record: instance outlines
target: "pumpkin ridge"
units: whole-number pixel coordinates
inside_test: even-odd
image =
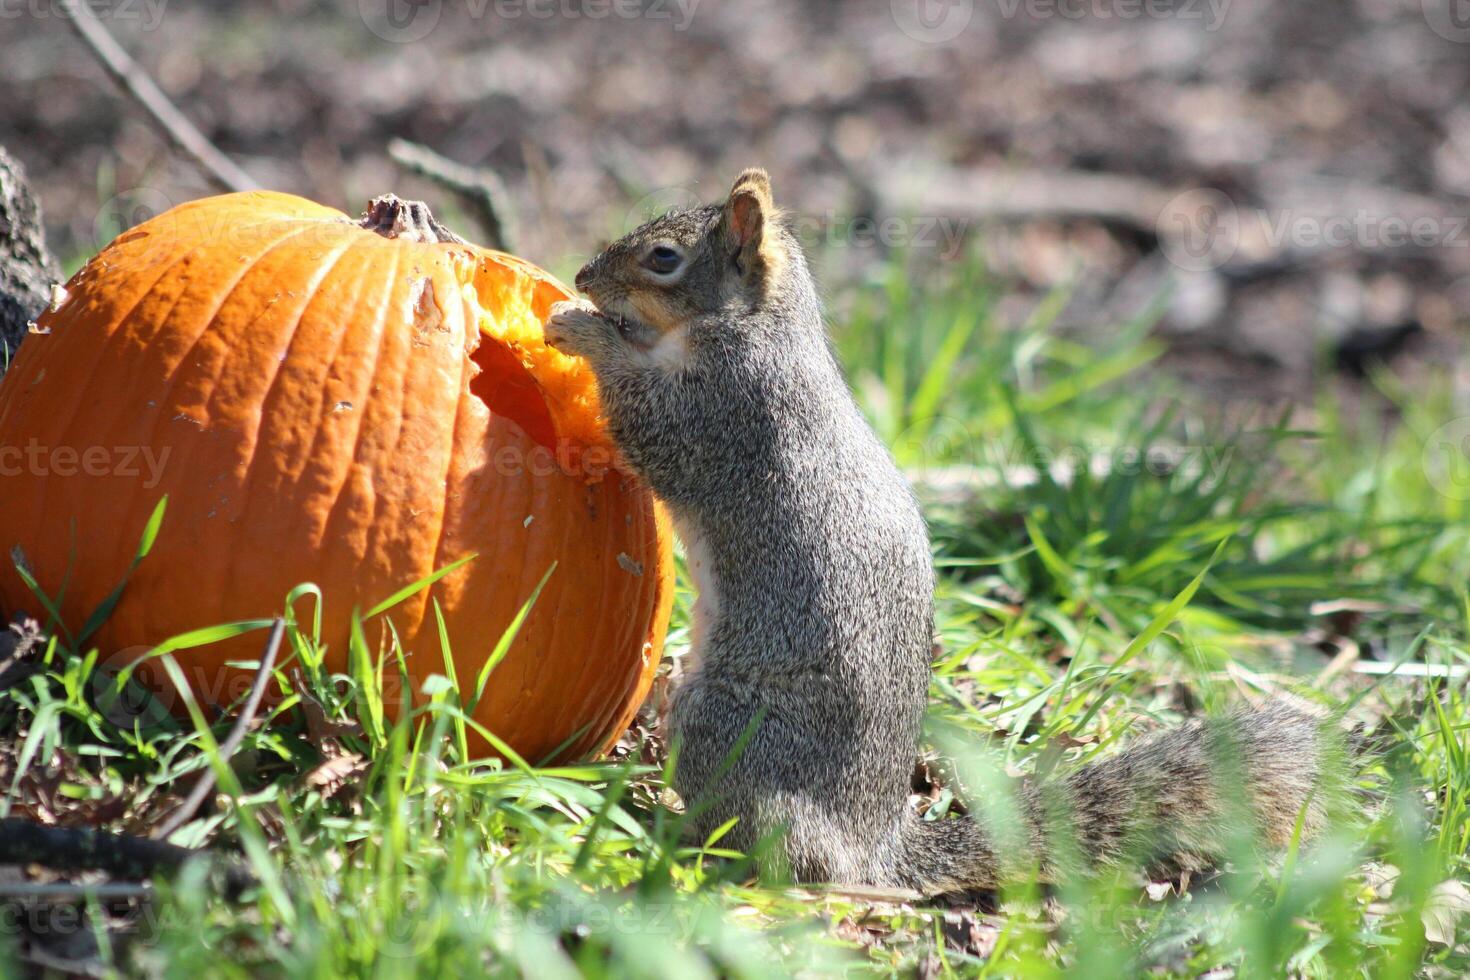
[[[603,740],[610,744],[630,724],[651,686],[657,658],[651,671],[645,657],[656,653],[649,648],[646,637],[630,619],[617,622],[620,642],[631,646],[637,669],[629,672],[624,690],[617,701],[609,701],[604,710],[614,734]],[[657,612],[661,577],[657,562],[647,562],[636,593],[637,608]],[[648,524],[651,514],[651,506],[636,508],[635,540],[640,549],[640,553],[657,554],[657,543],[649,533]],[[602,745],[593,745],[592,750],[601,751]]]
[[[574,621],[582,618],[577,595],[567,590],[559,590],[557,594],[557,605],[551,612],[547,647],[553,646],[557,627],[564,613],[563,608],[569,601],[573,607],[569,612]],[[595,642],[598,637],[596,633],[585,639],[585,654],[576,665],[576,675],[568,682],[563,682],[568,689],[577,690],[590,669],[594,669],[593,658],[604,652]],[[571,490],[579,498],[569,505],[575,507],[585,507],[586,494],[599,492],[594,488],[579,483],[573,483]],[[563,698],[553,717],[554,723],[559,724],[567,713],[569,698]],[[565,555],[567,549],[567,540],[570,535],[571,522],[566,522],[567,527],[558,552]],[[540,676],[542,665],[538,663],[532,679]],[[597,628],[600,633],[605,624],[599,623]],[[580,716],[585,717],[585,711]]]
[[[639,590],[637,608],[648,610],[654,618],[653,642],[647,633],[625,625],[624,631],[633,633],[629,638],[635,644],[638,670],[630,673],[624,692],[618,702],[610,702],[610,710],[616,713],[609,734],[590,749],[601,754],[612,746],[637,715],[652,685],[662,653],[662,640],[667,630],[669,612],[660,617],[659,610],[664,608],[664,592],[673,588],[673,572],[654,563],[645,566],[643,588]],[[657,504],[650,500],[636,508],[637,540],[641,550],[653,555],[658,555],[661,516]]]
[[[444,546],[446,529],[449,516],[449,504],[443,493],[432,497],[438,505],[437,525],[432,534],[434,544],[428,555],[428,568],[424,574],[432,574],[442,567],[438,559]],[[404,601],[399,608],[413,613],[414,618],[414,636],[419,637],[430,614],[429,601],[433,591],[433,587],[419,591]],[[465,365],[470,359],[464,348],[470,330],[477,330],[477,324],[465,322],[462,302],[449,305],[443,314],[446,321],[455,314],[449,311],[457,310],[461,320],[461,336],[455,352],[460,369],[460,379],[463,384]],[[436,482],[447,490],[455,459],[455,429],[449,428],[447,446],[435,448],[444,450],[443,466]],[[454,408],[456,424],[463,398],[460,390],[457,386],[454,397]],[[412,373],[407,369],[404,374],[405,398],[406,403]],[[413,360],[415,349],[410,342],[409,363]]]
[[[483,557],[478,561],[491,563],[483,572],[487,577],[486,587],[494,587],[497,595],[497,624],[503,632],[529,594],[519,590],[532,588],[539,577],[526,586],[532,551],[539,557],[549,550],[544,543],[543,530],[533,522],[526,546],[519,548],[519,563],[512,571],[502,547],[497,547],[495,554]],[[496,480],[491,483],[493,496],[474,513],[509,513],[513,517],[522,510],[542,521],[555,512],[544,506],[545,481]],[[502,713],[496,724],[507,730],[513,730],[512,720],[519,724],[519,700],[501,697],[500,691],[513,668],[524,670],[513,648],[492,674],[481,702],[499,708]],[[487,433],[489,441],[486,466],[494,468],[496,454],[509,438],[523,452],[531,442],[530,438],[507,418],[489,413],[483,403],[476,401],[488,415]],[[538,627],[538,614],[544,614],[544,609],[533,608],[522,628],[524,633]],[[500,638],[500,634],[474,638],[488,652]],[[521,505],[512,509],[512,501]],[[554,587],[548,579],[548,588]]]
[[[221,312],[244,282],[264,259],[311,230],[309,226],[296,227],[294,218],[276,222],[264,222],[251,226],[267,228],[274,224],[287,224],[291,230],[277,237],[252,243],[254,249],[225,288],[216,282],[214,306],[208,315],[200,318],[202,325],[189,346],[178,359],[156,398],[158,410],[155,431],[179,423],[169,412],[169,404],[201,342],[215,329]],[[213,419],[209,410],[216,397],[220,380],[231,358],[227,351],[210,373],[207,391],[201,390],[200,401],[206,418],[200,421],[207,427],[213,425]],[[229,590],[200,587],[195,592],[213,605],[219,618],[242,619],[251,617],[247,611],[231,616],[225,612],[231,599],[237,594],[230,582]],[[196,438],[185,441],[168,465],[187,471],[206,441],[207,428],[201,429]],[[152,606],[135,606],[144,624],[148,622]],[[235,562],[224,563],[224,575],[230,576],[236,573]],[[149,572],[165,576],[169,570],[156,567]],[[269,614],[272,610],[261,609],[259,615]],[[231,232],[240,230],[236,225]]]
[[[353,434],[352,452],[344,455],[345,464],[341,469],[341,478],[335,481],[330,493],[322,495],[321,520],[316,539],[309,544],[318,553],[325,540],[344,487],[349,479],[358,454],[358,445],[365,415],[356,412],[352,418]],[[380,313],[375,321],[373,330],[378,342],[372,363],[376,365],[376,359],[386,330],[387,306],[394,287],[392,279],[382,278],[382,289],[377,302],[366,307],[379,309]],[[324,375],[324,382],[329,380],[352,333],[352,320],[341,332],[334,347],[328,370]],[[307,455],[308,464],[292,476],[298,483],[310,467],[310,459],[321,457],[318,451],[326,437],[320,426]],[[363,267],[364,274],[358,277],[359,283],[378,281],[379,277],[368,273],[377,268],[376,258],[368,253]],[[370,371],[364,380],[367,395],[371,393],[374,375]],[[319,403],[325,405],[327,400],[325,388]],[[360,299],[362,291],[354,295]],[[362,308],[360,301],[356,306]]]
[[[563,599],[563,583],[572,573],[567,557],[567,543],[573,534],[574,524],[570,521],[563,521],[553,552],[562,557],[532,611],[537,614],[535,622],[529,617],[515,643],[524,645],[531,626],[544,629],[543,649],[555,649],[556,630]],[[535,700],[528,696],[535,688],[543,664],[536,658],[526,655],[517,655],[521,670],[514,683],[513,715],[518,727],[528,716],[527,708]],[[516,609],[527,600],[537,584],[551,568],[532,566],[524,549],[512,607]],[[537,499],[551,498],[544,510],[548,513],[557,512],[556,497],[567,490],[563,481],[554,479],[538,485]]]
[[[200,327],[164,383],[156,399],[158,411],[155,431],[162,427],[180,424],[176,416],[168,418],[172,397],[199,345],[212,332],[221,311],[247,276],[257,267],[262,259],[307,230],[303,228],[296,228],[262,246],[245,262],[226,288],[215,287],[213,307],[209,314],[199,318]],[[206,430],[200,430],[199,437],[183,442],[182,452],[175,452],[168,465],[186,470],[204,442],[203,436]],[[201,390],[200,400],[207,416],[209,403],[213,399],[227,356],[213,369],[207,379],[200,373],[201,382],[207,380],[208,388]],[[146,624],[149,620],[150,608],[139,606],[137,611]],[[220,594],[209,598],[218,603]],[[206,427],[210,421],[207,417],[202,422]],[[209,595],[200,589],[199,595]]]
[[[303,321],[309,313],[323,286],[346,257],[352,253],[354,243],[347,241],[331,255],[331,265],[321,272],[309,286],[310,290],[301,303],[299,312],[292,324],[284,343],[285,354],[283,359],[277,359],[271,377],[259,401],[259,409],[255,414],[255,426],[249,437],[252,461],[254,456],[254,448],[277,396],[285,362],[291,359],[291,353],[298,342]],[[250,491],[257,469],[252,465],[247,471],[242,493],[250,500]],[[333,357],[325,362],[330,365],[340,351],[342,341],[348,331],[344,327],[333,350]],[[357,284],[360,290],[353,294],[355,298],[360,295],[361,284],[367,277],[359,277]],[[290,474],[294,482],[301,475],[299,470]],[[319,401],[325,403],[325,395]]]
[[[370,394],[379,377],[384,349],[392,330],[391,321],[395,309],[393,300],[398,288],[398,279],[402,257],[402,250],[392,249],[389,253],[392,263],[392,273],[381,278],[387,285],[387,290],[379,307],[375,322],[377,345],[370,363],[371,369],[367,379]],[[327,532],[325,537],[330,538],[333,519],[341,516],[342,495],[359,463],[363,451],[362,438],[367,422],[366,409],[357,422],[350,454],[346,454],[346,465],[343,472],[343,479],[336,489],[326,524]],[[364,552],[353,556],[357,562],[365,561],[373,543],[369,536],[363,543]],[[374,520],[380,519],[378,496],[374,485]],[[375,271],[379,267],[375,261],[369,268]],[[408,579],[403,585],[416,579]]]
[[[121,334],[125,323],[151,294],[156,285],[204,246],[198,246],[187,251],[174,262],[163,268],[146,289],[141,290],[132,304],[123,316],[114,320],[116,327],[114,335]],[[53,440],[57,445],[72,445],[71,428],[83,413],[84,399],[76,398],[73,403],[65,421],[52,428]],[[66,507],[68,503],[62,494],[45,494],[43,485],[38,480],[34,485],[35,491],[41,502],[38,513],[38,527],[51,527],[48,519],[50,506]],[[81,390],[88,391],[108,362],[104,357],[97,357]],[[36,350],[43,371],[48,360],[56,358],[55,347],[48,344],[37,346],[33,341],[31,347]],[[13,363],[8,374],[20,376]],[[52,318],[59,314],[42,314],[49,324]],[[62,582],[70,580],[70,569],[66,569]],[[71,284],[83,274],[83,269],[72,277]],[[118,545],[136,550],[136,540],[131,546]],[[58,341],[61,335],[54,335]],[[47,586],[41,581],[43,589]]]
[[[577,590],[570,585],[573,569],[565,567],[568,563],[564,560],[552,577],[561,579],[551,597],[556,604],[547,610],[546,649],[554,649],[564,616],[576,621],[580,619],[580,614]],[[583,507],[587,488],[579,481],[569,477],[557,482],[563,491],[575,499],[565,502],[568,508]],[[561,555],[572,553],[569,544],[575,533],[580,540],[583,530],[576,528],[573,521],[564,521],[560,540],[556,552]],[[533,684],[539,680],[546,666],[544,659],[527,658],[532,662],[526,678]],[[597,651],[587,648],[576,667],[580,668],[577,675],[579,681],[585,674],[590,657]],[[558,683],[566,683],[559,678]]]
[[[435,571],[453,562],[446,552],[451,545],[449,535],[452,508],[458,503],[449,496],[454,492],[450,487],[456,474],[457,453],[467,408],[466,394],[468,390],[469,378],[473,363],[467,350],[462,357],[458,393],[455,402],[454,418],[450,428],[450,445],[442,481],[446,491],[445,504],[441,513],[432,561]],[[444,592],[449,586],[442,579],[426,591],[424,623],[431,621],[437,632],[438,616],[430,616],[436,592]],[[440,651],[441,662],[447,659],[452,660],[453,639],[446,623],[444,632],[450,643],[450,649],[446,650],[435,634],[434,640]],[[469,342],[472,336],[466,326],[465,343]],[[477,554],[467,565],[480,560]],[[474,329],[478,335],[477,324]]]
[[[596,738],[609,721],[608,712],[609,705],[598,706],[594,686],[590,689],[582,683],[590,671],[608,671],[609,662],[620,662],[626,655],[628,638],[624,637],[623,620],[619,618],[599,621],[597,631],[588,641],[588,655],[581,658],[576,679],[569,687],[584,692],[580,701],[574,704],[570,699],[564,699],[556,716],[558,726],[576,718],[591,718],[594,722],[586,731],[577,736],[576,742],[579,746],[589,737]],[[596,549],[596,558],[608,567],[608,560],[617,553],[619,531],[609,501],[598,500],[602,530]],[[629,573],[614,559],[609,567],[614,582],[619,582],[619,594],[627,594],[622,585]],[[613,492],[610,483],[582,488],[582,494],[594,493],[611,498]],[[635,597],[641,593],[640,587],[633,590]],[[637,674],[628,679],[636,684]]]
[[[522,549],[522,558],[512,608],[518,610],[528,599],[543,576],[550,572],[546,587],[537,599],[513,646],[526,646],[530,628],[539,627],[544,620],[544,638],[540,646],[547,650],[555,649],[556,632],[564,599],[563,582],[572,575],[566,560],[568,541],[574,532],[574,521],[563,521],[554,552],[563,558],[554,569],[531,566],[527,549]],[[544,663],[538,658],[522,654],[515,658],[522,666],[515,683],[517,691],[513,701],[513,714],[517,727],[526,715],[526,707],[534,702],[532,695]],[[549,486],[558,487],[560,481]]]
[[[140,524],[132,528],[116,530],[110,559],[104,567],[127,568],[144,531],[144,525]],[[117,499],[128,501],[124,513],[132,513],[132,506],[141,493],[149,492],[141,480],[128,480],[117,492]],[[112,617],[127,616],[142,625],[146,617],[144,610],[131,603],[120,601],[113,611]],[[115,321],[118,325],[117,334],[128,341],[126,323],[136,309],[136,304],[124,317]],[[112,434],[118,429],[113,425],[99,441],[100,445],[115,445],[120,443]],[[182,289],[164,317],[170,316],[185,293]],[[156,488],[151,488],[157,498],[152,502],[155,508],[161,498]],[[108,363],[108,358],[100,356],[96,359],[99,364]],[[180,259],[181,264],[195,253],[190,252]],[[149,429],[156,429],[158,420],[155,416]],[[172,274],[172,264],[165,275]],[[83,615],[90,615],[90,611],[83,609]],[[151,286],[145,296],[153,291]],[[150,515],[153,507],[148,507]]]
[[[402,345],[401,361],[388,364],[396,376],[392,387],[397,396],[393,411],[387,414],[393,425],[390,438],[383,440],[383,446],[392,446],[386,453],[376,454],[375,459],[388,458],[389,465],[373,465],[371,471],[373,495],[373,532],[367,539],[368,556],[376,562],[384,562],[397,544],[379,530],[394,523],[386,518],[385,509],[407,504],[383,489],[403,489],[397,484],[392,462],[404,457],[405,413],[413,408],[411,385],[412,364],[416,354],[412,338],[403,336],[394,328],[400,325],[397,314],[400,309],[412,309],[412,292],[415,272],[433,283],[432,272],[424,273],[419,265],[413,266],[409,275],[399,282],[397,272],[403,253],[400,249],[393,249],[395,256],[394,288],[386,305],[389,312],[388,326],[384,333],[375,375],[380,390],[390,386],[382,385],[384,362],[383,351],[390,350],[389,342]],[[397,589],[432,573],[433,569],[416,566],[399,583],[387,582],[385,597]],[[401,292],[406,305],[401,308],[395,301]],[[394,611],[402,611],[405,605],[401,603]]]
[[[667,566],[656,562],[645,568],[645,576],[652,580],[647,583],[646,593],[640,592],[638,609],[647,609],[652,617],[652,629],[647,631],[633,630],[640,670],[630,674],[627,689],[638,694],[634,696],[624,693],[623,700],[624,706],[609,735],[591,749],[599,754],[607,751],[633,721],[652,687],[663,652],[663,645],[672,611],[672,594],[675,588],[675,577],[671,561]],[[666,541],[671,530],[663,525],[666,519],[655,501],[647,499],[637,508],[638,538],[640,544],[650,555],[659,556],[661,537]],[[671,601],[664,601],[667,594]]]
[[[160,410],[165,410],[190,358],[194,356],[199,344],[210,332],[219,316],[220,311],[230,299],[243,280],[259,263],[262,259],[293,238],[304,233],[306,229],[296,229],[273,241],[254,255],[229,284],[222,294],[217,290],[213,309],[206,317],[202,317],[202,323],[192,342],[179,359],[156,399]],[[207,397],[200,398],[206,409],[218,382],[218,375],[223,366],[223,359],[210,380]]]
[[[242,431],[242,451],[247,463],[241,476],[239,492],[242,502],[241,516],[248,518],[251,502],[255,500],[253,489],[264,466],[256,451],[262,430],[266,424],[274,396],[277,392],[285,362],[298,338],[303,320],[309,311],[322,286],[336,269],[344,257],[353,250],[350,238],[332,254],[330,264],[323,269],[313,282],[289,328],[288,335],[281,345],[285,352],[285,359],[277,359],[271,377],[257,403],[252,426],[248,432]],[[222,594],[229,596],[240,594],[238,578],[247,570],[243,562],[226,562]],[[293,482],[299,474],[293,474]]]
[[[115,323],[119,326],[112,334],[122,334],[122,326],[147,299],[153,290],[166,276],[170,275],[180,264],[185,262],[200,251],[203,245],[198,245],[185,253],[173,262],[159,270],[159,275],[155,276],[147,289],[141,289],[132,304],[121,317],[116,317]],[[68,435],[69,430],[82,410],[82,400],[76,400],[71,409],[66,415],[66,422],[60,423],[59,436]],[[41,315],[53,333],[54,338],[61,339],[64,334],[56,334],[56,327],[53,320],[62,314],[48,310]],[[97,373],[104,369],[104,359],[97,359],[85,384],[80,387],[85,390],[97,379]],[[38,351],[37,356],[46,359],[47,354],[53,353],[54,349],[50,344],[42,345],[31,345]],[[71,289],[82,272],[77,272],[64,288]],[[76,301],[74,296],[71,301]],[[175,304],[179,302],[175,299]]]
[[[620,656],[632,646],[632,656],[639,668],[628,672],[623,688],[616,699],[606,699],[601,706],[591,703],[591,697],[584,697],[583,715],[595,718],[597,722],[578,738],[579,750],[591,739],[600,741],[599,732],[607,730],[612,724],[613,740],[628,726],[626,721],[620,725],[614,725],[614,720],[639,684],[644,674],[642,637],[629,635],[628,620],[619,619],[611,622],[612,636],[607,646]],[[604,551],[616,548],[616,528],[610,520],[608,530],[604,537]],[[644,583],[640,580],[634,594],[639,609],[644,608]],[[617,574],[630,575],[619,564]],[[647,577],[653,570],[645,566],[643,577]],[[635,702],[631,707],[635,714],[639,705]]]

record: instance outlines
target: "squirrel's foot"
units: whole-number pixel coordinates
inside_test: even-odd
[[[544,336],[549,345],[566,354],[592,358],[618,342],[617,326],[587,301],[575,299],[556,302],[552,307],[544,328]]]

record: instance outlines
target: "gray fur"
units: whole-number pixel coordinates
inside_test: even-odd
[[[550,342],[588,358],[598,378],[605,415],[621,452],[672,511],[678,528],[708,554],[720,608],[695,654],[699,664],[673,693],[669,723],[679,751],[675,787],[695,812],[694,829],[701,838],[734,816],[740,820],[725,842],[747,849],[769,834],[784,831],[775,856],[799,880],[907,886],[927,892],[997,884],[1004,873],[987,833],[969,818],[924,822],[906,803],[926,700],[933,629],[933,576],[927,528],[908,484],[857,408],[827,341],[817,294],[799,247],[770,205],[764,174],[747,171],[731,193],[753,186],[764,210],[764,226],[733,232],[730,203],[666,215],[613,244],[576,277],[601,314],[564,305],[546,325]],[[1222,741],[1239,744],[1253,782],[1269,786],[1270,828],[1299,809],[1317,773],[1314,723],[1280,712],[1235,716],[1227,737],[1196,723],[1142,744],[1046,789],[1021,788],[1028,840],[1044,869],[1062,869],[1048,844],[1048,813],[1072,812],[1080,851],[1108,861],[1135,855],[1193,866],[1222,847],[1211,754]],[[640,263],[657,243],[676,245],[688,258],[676,285],[655,284]],[[1168,843],[1160,853],[1139,854],[1144,836]],[[749,742],[734,759],[731,752],[747,732]]]

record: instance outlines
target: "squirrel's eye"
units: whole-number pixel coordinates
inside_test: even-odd
[[[674,249],[665,245],[660,245],[655,247],[649,252],[644,261],[645,267],[658,274],[669,274],[676,270],[682,261],[680,254]]]

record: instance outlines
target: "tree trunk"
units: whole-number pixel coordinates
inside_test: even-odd
[[[28,332],[28,326],[45,308],[49,300],[51,285],[61,280],[59,265],[46,247],[39,204],[28,186],[21,164],[0,146],[0,375],[2,375],[19,344]]]

